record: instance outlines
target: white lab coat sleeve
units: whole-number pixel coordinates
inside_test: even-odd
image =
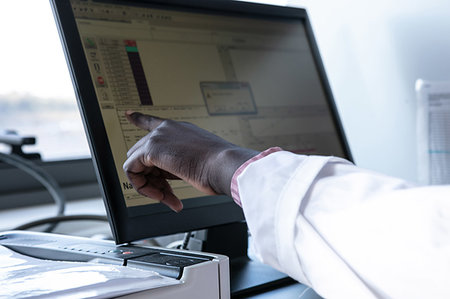
[[[320,295],[326,298],[450,298],[450,186],[416,187],[402,180],[361,169],[342,159],[332,157],[304,156],[281,151],[269,155],[248,165],[236,179],[242,206],[252,238],[253,246],[258,258],[301,282],[310,286]]]

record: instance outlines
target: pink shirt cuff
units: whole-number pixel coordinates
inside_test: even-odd
[[[264,151],[250,159],[241,165],[235,172],[232,178],[231,183],[231,193],[232,197],[236,204],[240,206],[242,206],[240,198],[238,185],[237,180],[238,176],[244,171],[246,167],[252,163],[265,157],[272,153],[277,152],[283,150],[279,147],[273,147]]]

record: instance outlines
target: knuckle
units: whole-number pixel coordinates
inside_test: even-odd
[[[152,132],[147,140],[146,145],[147,149],[151,150],[151,149],[160,144],[163,143],[164,139],[164,134],[159,131],[161,130],[156,130]]]
[[[164,130],[170,129],[170,128],[174,126],[175,122],[173,120],[167,119],[163,119],[165,120],[162,120],[160,124],[157,128],[157,129]]]
[[[165,120],[156,128],[149,134],[149,140],[153,143],[161,143],[166,141],[167,140],[167,136],[169,136],[171,131],[171,127],[170,121]]]
[[[130,168],[130,161],[131,160],[127,159],[122,166],[123,170],[126,172],[128,172]]]

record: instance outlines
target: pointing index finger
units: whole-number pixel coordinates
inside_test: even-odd
[[[130,111],[126,111],[125,115],[128,120],[129,121],[136,126],[142,129],[150,131],[154,129],[160,125],[163,121],[164,119],[159,118],[154,116],[147,115],[137,112]]]

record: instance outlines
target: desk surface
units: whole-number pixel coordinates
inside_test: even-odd
[[[5,231],[10,230],[22,224],[48,217],[52,217],[56,215],[56,208],[54,204],[46,204],[48,205],[43,205],[4,210],[0,210],[0,231]],[[76,222],[62,223],[58,225],[56,232],[61,231],[65,234],[89,237],[96,235],[106,235],[111,236],[111,231],[108,223],[96,221],[94,226],[92,221],[78,221]],[[69,201],[66,205],[66,215],[84,214],[101,215],[106,215],[106,211],[102,200],[98,198],[75,201]]]

